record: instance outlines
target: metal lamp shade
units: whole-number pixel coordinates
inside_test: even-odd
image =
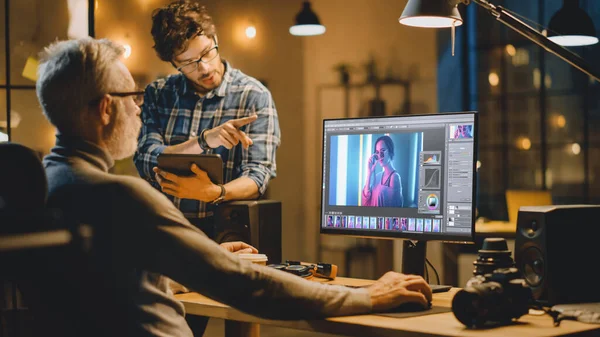
[[[409,0],[399,20],[400,23],[408,26],[432,28],[449,28],[453,26],[460,26],[463,22],[462,18],[457,8],[456,1],[448,0]]]
[[[298,36],[309,36],[320,35],[326,32],[325,26],[322,25],[315,12],[311,9],[309,1],[304,1],[302,10],[296,15],[296,24],[290,28],[290,34]]]
[[[599,41],[596,35],[596,31],[593,22],[587,13],[578,6],[578,1],[566,0],[562,8],[551,18],[548,29],[548,38],[559,45],[566,46],[582,46],[595,44]]]

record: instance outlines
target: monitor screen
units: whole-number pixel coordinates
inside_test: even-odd
[[[424,115],[414,115],[324,120],[323,131],[322,200],[320,228],[323,234],[343,234],[357,236],[399,238],[415,240],[437,240],[455,242],[474,242],[476,148],[478,117],[476,112],[461,112]]]

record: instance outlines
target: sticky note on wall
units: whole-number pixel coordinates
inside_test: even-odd
[[[37,76],[38,60],[35,58],[30,56],[27,60],[24,68],[22,74],[23,77],[35,82],[36,80],[37,82]]]

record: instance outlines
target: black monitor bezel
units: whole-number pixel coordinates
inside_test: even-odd
[[[321,200],[319,218],[319,226],[321,234],[326,234],[341,235],[353,237],[384,239],[400,239],[422,241],[440,241],[454,243],[474,243],[476,234],[475,228],[476,212],[477,171],[479,122],[478,117],[479,115],[477,111],[467,111],[463,112],[447,112],[432,114],[414,114],[404,115],[382,116],[356,117],[323,119],[321,138],[321,182],[319,191]],[[471,237],[463,235],[458,236],[413,232],[387,231],[376,232],[352,229],[347,228],[341,229],[336,229],[323,226],[324,190],[324,174],[323,176],[325,162],[323,150],[325,143],[325,126],[326,122],[330,121],[351,120],[349,121],[379,119],[385,119],[409,117],[417,117],[446,116],[449,115],[472,115],[474,119],[473,152],[473,177],[472,200],[473,200],[471,228]]]

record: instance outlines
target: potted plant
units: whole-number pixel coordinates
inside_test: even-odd
[[[350,73],[351,67],[349,64],[345,63],[340,63],[335,66],[334,65],[334,70],[338,72],[340,83],[340,84],[344,85],[348,85],[350,82]]]

